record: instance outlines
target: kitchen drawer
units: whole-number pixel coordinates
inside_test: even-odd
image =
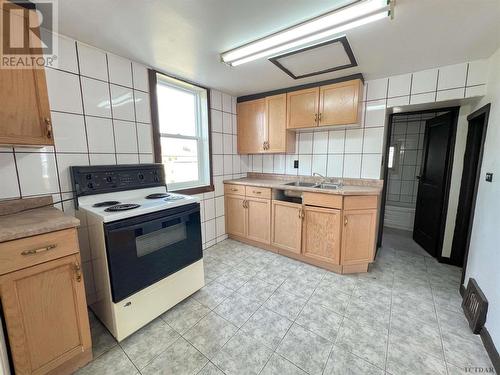
[[[225,184],[224,187],[224,192],[225,194],[240,195],[244,196],[245,194],[245,186],[241,185],[229,184]]]
[[[271,197],[271,189],[269,188],[256,187],[250,186],[246,186],[246,196],[249,197],[255,197],[259,198],[270,199]]]
[[[22,269],[79,252],[77,236],[77,232],[75,228],[63,230],[49,233],[0,243],[0,275],[8,273]]]
[[[348,196],[344,198],[344,210],[370,209],[378,209],[378,201],[377,196]]]
[[[342,209],[342,201],[343,199],[342,195],[338,195],[317,193],[304,192],[302,198],[304,206],[305,205],[332,208],[338,209]]]

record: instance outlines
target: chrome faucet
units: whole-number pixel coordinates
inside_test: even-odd
[[[324,183],[332,184],[332,180],[330,178],[326,177],[319,173],[314,172],[313,175],[313,176],[322,178],[321,179],[320,184],[326,184]],[[342,189],[344,185],[342,179],[339,179],[338,185],[338,188]]]

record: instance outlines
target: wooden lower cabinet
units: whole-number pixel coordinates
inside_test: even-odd
[[[225,209],[226,231],[229,234],[242,237],[245,237],[246,233],[246,217],[245,200],[244,196],[235,196],[226,194],[225,199]]]
[[[341,231],[341,223],[342,211],[338,209],[334,209],[309,206],[304,206],[304,213],[302,239],[302,252],[304,256],[318,260],[338,265],[340,261]]]
[[[376,241],[377,213],[377,209],[362,209],[358,210],[346,210],[343,215],[342,248],[341,256],[342,258],[342,264],[349,265],[353,264],[368,263],[373,261]]]
[[[16,374],[71,373],[91,359],[91,342],[87,309],[80,257],[77,253],[0,276],[0,291],[4,316]]]
[[[247,215],[246,220],[247,226],[246,237],[251,240],[267,244],[270,244],[271,224],[271,202],[269,199],[251,198],[246,198],[246,203]]]
[[[302,220],[302,205],[295,203],[273,200],[272,203],[272,227],[271,244],[276,247],[298,254],[302,253],[301,252]]]

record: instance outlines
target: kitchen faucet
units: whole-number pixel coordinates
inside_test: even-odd
[[[317,177],[316,176],[321,178],[320,184],[328,183],[332,183],[330,178],[326,177],[319,173],[315,172],[314,171],[313,176]],[[343,181],[341,180],[339,180],[338,187],[341,188],[343,187]]]

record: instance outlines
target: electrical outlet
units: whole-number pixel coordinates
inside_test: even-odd
[[[294,160],[294,168],[297,169],[299,168],[299,160]]]
[[[488,182],[492,182],[493,178],[493,173],[486,173],[486,178],[484,179]]]

